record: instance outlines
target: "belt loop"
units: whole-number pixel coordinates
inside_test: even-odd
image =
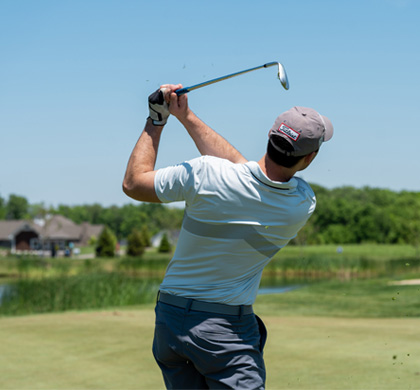
[[[156,301],[156,305],[159,301],[160,295],[160,291],[159,289],[157,294]]]
[[[242,319],[244,310],[244,306],[242,305],[240,305],[239,308],[239,318]]]
[[[186,304],[185,310],[186,314],[189,312],[193,303],[193,299],[188,299],[187,306]]]

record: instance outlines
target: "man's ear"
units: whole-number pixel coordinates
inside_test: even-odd
[[[316,152],[313,152],[305,156],[305,161],[308,165],[313,161],[316,156],[318,152],[319,151],[314,151]]]

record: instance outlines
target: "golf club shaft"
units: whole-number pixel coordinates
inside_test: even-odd
[[[175,91],[178,96],[190,92],[190,91],[204,87],[208,85],[216,83],[239,75],[253,71],[258,69],[265,68],[277,65],[278,67],[279,63],[277,62],[271,62],[260,66],[241,71],[224,76],[217,78],[198,84],[188,87],[182,88],[176,91]]]

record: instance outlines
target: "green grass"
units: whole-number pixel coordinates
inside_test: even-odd
[[[406,276],[411,278],[420,276],[420,258],[415,256],[416,248],[408,246],[359,245],[343,247],[343,253],[337,253],[335,246],[299,247],[290,246],[281,251],[266,268],[263,274],[262,286],[301,284],[302,288],[284,295],[264,296],[259,298],[268,313],[278,313],[282,315],[342,316],[349,317],[419,317],[419,288],[411,286],[397,288],[386,285],[390,280]],[[0,267],[3,283],[16,284],[17,293],[9,303],[0,306],[0,314],[9,315],[83,309],[105,308],[113,306],[124,306],[153,301],[155,291],[164,273],[171,255],[158,253],[154,250],[149,250],[140,258],[86,259],[12,258],[0,259]]]
[[[72,258],[55,258],[31,256],[14,256],[0,257],[0,283],[7,278],[26,277],[34,278],[54,276],[65,274],[77,274],[94,269],[112,271],[124,268],[130,270],[140,269],[164,272],[171,257],[171,254],[166,254],[158,253],[156,249],[148,249],[141,258],[118,257],[110,258],[91,258],[85,259],[76,257]],[[87,252],[92,248],[86,248]]]
[[[95,254],[95,247],[93,246],[84,246],[86,247],[81,247],[80,250],[80,255]]]
[[[293,315],[342,317],[353,318],[364,317],[368,318],[395,317],[420,317],[420,285],[404,286],[389,285],[394,278],[380,278],[378,279],[352,280],[344,281],[334,280],[318,281],[301,284],[299,288],[284,294],[258,295],[257,301],[263,314],[287,316]],[[15,293],[9,297],[5,296],[3,303],[0,307],[0,315],[20,315],[71,310],[81,310],[127,306],[153,302],[160,282],[160,278],[140,278],[120,273],[108,273],[102,272],[42,279],[22,279],[17,281]],[[409,274],[407,278],[414,278],[417,274]],[[270,284],[271,279],[265,279],[264,282]]]
[[[153,332],[153,310],[149,310],[129,311],[87,312],[81,313],[69,312],[65,314],[41,315],[4,318],[0,320],[0,338],[2,342],[2,352],[0,356],[0,389],[55,389],[142,389],[163,388],[159,373],[155,366],[150,350],[151,339]]]
[[[409,272],[413,273],[420,272],[420,255],[415,247],[410,246],[374,245],[350,245],[341,247],[342,252],[338,253],[336,246],[319,246],[299,247],[289,246],[280,251],[267,266],[264,272],[266,276],[288,279],[300,280],[344,279],[381,277],[402,274]]]
[[[0,356],[0,388],[12,390],[30,389],[34,390],[89,389],[144,389],[151,390],[164,388],[160,373],[151,353],[151,344],[153,336],[154,316],[152,305],[132,310],[116,310],[37,315],[4,318],[0,320],[0,338],[2,342],[2,352]],[[420,354],[418,350],[420,319],[345,319],[325,317],[281,317],[263,315],[269,334],[265,352],[267,371],[267,390],[286,389],[361,389],[418,389],[420,381]],[[260,313],[260,304],[256,304],[256,310]]]
[[[302,288],[283,294],[260,295],[254,308],[266,323],[269,334],[265,355],[267,370],[267,389],[393,389],[418,389],[420,381],[420,354],[417,347],[420,342],[420,286],[392,286],[389,281],[407,278],[420,278],[419,257],[415,247],[364,245],[360,246],[343,246],[343,253],[337,254],[335,246],[313,247],[288,247],[281,251],[264,275],[264,284],[268,286],[280,283],[301,283]],[[26,315],[0,318],[0,389],[55,389],[164,389],[163,380],[151,354],[154,320],[153,303],[130,309],[118,306],[142,302],[137,294],[141,279],[151,275],[152,282],[163,272],[170,257],[149,251],[140,259],[121,258],[80,260],[68,259],[0,259],[0,281],[17,281],[23,289],[22,302],[24,309],[18,314],[39,311],[83,309],[85,311],[37,315]],[[152,302],[155,291],[150,286],[145,289],[150,293],[144,302]],[[95,303],[108,310],[91,311]]]
[[[292,256],[299,257],[313,255],[339,256],[364,257],[380,260],[388,260],[398,258],[420,257],[420,248],[410,245],[396,245],[374,244],[353,244],[351,245],[327,245],[305,246],[298,246],[288,245],[279,252],[276,257],[287,256]],[[338,255],[337,250],[340,246],[342,250],[342,253]]]
[[[277,272],[314,273],[313,271],[323,272],[328,278],[334,274],[345,272],[361,273],[372,272],[377,276],[390,271],[389,268],[392,263],[396,264],[403,268],[405,264],[410,263],[412,268],[417,267],[420,271],[420,252],[418,247],[404,245],[383,245],[368,244],[364,245],[342,245],[343,253],[337,253],[337,245],[309,246],[288,246],[280,251],[268,265],[267,270]],[[150,271],[163,273],[170,259],[171,254],[160,254],[154,249],[148,249],[140,259],[121,258],[67,259],[36,258],[18,257],[12,256],[0,258],[0,281],[7,278],[56,276],[64,273],[73,274],[84,272],[87,268],[104,269],[108,271],[123,269],[132,273]],[[82,253],[92,253],[92,247],[82,248]]]
[[[420,319],[341,319],[325,317],[271,317],[263,317],[268,328],[269,337],[265,354],[267,365],[267,389],[379,389],[418,389],[420,381],[420,357],[417,346],[420,341],[419,333]]]

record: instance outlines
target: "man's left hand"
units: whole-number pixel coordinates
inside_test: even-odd
[[[164,94],[166,89],[164,88],[160,88],[149,96],[148,100],[149,104],[149,117],[151,118],[153,125],[158,126],[164,126],[167,122],[167,120],[170,114],[169,109],[169,104],[166,102]]]

